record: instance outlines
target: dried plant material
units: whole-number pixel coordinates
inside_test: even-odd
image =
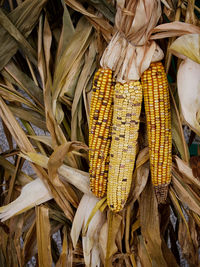
[[[72,112],[71,127],[71,140],[77,140],[84,141],[84,136],[81,130],[82,116],[82,102],[83,92],[85,89],[90,79],[93,72],[90,70],[94,68],[96,54],[95,41],[93,38],[92,40],[89,47],[87,52],[85,54],[85,62],[79,77],[79,80],[75,89],[74,99],[73,100],[71,112]]]
[[[28,119],[29,122],[41,129],[45,131],[47,130],[45,120],[44,122],[44,117],[42,116],[36,112],[32,110],[24,108],[22,108],[14,106],[9,106],[9,107],[13,114],[15,116],[26,121]]]
[[[188,35],[184,35],[178,38],[172,43],[170,47],[170,51],[174,54],[183,59],[185,59],[185,57],[189,58],[199,64],[200,64],[200,34],[186,34]]]
[[[62,246],[62,251],[59,258],[58,262],[56,263],[56,267],[68,266],[66,265],[69,263],[68,260],[68,248],[69,250],[68,245],[68,243],[67,230],[65,226],[63,229],[63,234],[64,236]]]
[[[197,180],[193,173],[193,169],[191,168],[183,161],[177,156],[175,158],[178,168],[178,170],[182,173],[184,177],[183,177],[184,179],[187,183],[192,185],[193,184],[196,188],[200,189],[200,182],[198,178]],[[198,159],[197,162],[195,159],[195,164],[190,167],[198,168],[199,163]],[[192,161],[192,157],[193,158],[192,156],[190,160]],[[200,177],[199,175],[198,177]]]
[[[190,188],[179,179],[177,173],[175,177],[175,175],[172,175],[172,181],[173,187],[179,199],[193,211],[200,215],[200,200],[198,196],[197,197],[191,188]]]
[[[34,140],[36,140],[52,148],[53,144],[52,145],[52,140],[51,136],[45,135],[31,135],[28,137]]]
[[[86,234],[84,235],[82,240],[83,244],[83,250],[85,262],[86,266],[92,266],[91,261],[95,262],[96,263],[95,267],[100,265],[100,259],[99,255],[100,255],[99,249],[97,244],[99,236],[99,232],[105,220],[105,214],[104,214],[99,211],[97,211],[92,218],[89,224]],[[74,248],[75,248],[82,228],[83,229],[84,229],[91,213],[98,201],[97,197],[84,195],[80,203],[74,218],[71,231],[71,236]]]
[[[4,10],[0,9],[0,23],[8,32],[17,42],[19,46],[23,51],[24,54],[28,57],[29,57],[32,62],[36,65],[37,63],[36,58],[37,54],[36,52],[23,35],[15,26],[12,22],[3,11]]]
[[[59,174],[62,178],[76,187],[81,191],[86,194],[91,194],[89,187],[89,174],[85,172],[81,171],[77,169],[72,168],[64,164],[63,164],[58,168],[58,172]],[[21,154],[21,156],[30,161],[44,168],[47,168],[48,164],[48,157],[35,153],[28,153],[26,154]]]
[[[11,175],[13,175],[15,171],[15,166],[1,156],[0,157],[0,163],[1,167],[2,167]],[[23,186],[27,184],[33,180],[32,178],[23,172],[21,171],[19,171],[17,175],[17,182],[21,185]]]
[[[50,27],[47,18],[45,17],[44,23],[41,17],[40,21],[38,33],[38,68],[41,78],[43,86],[44,94],[44,100],[45,110],[46,122],[47,128],[51,135],[52,139],[53,147],[55,147],[58,145],[66,142],[66,137],[65,137],[63,132],[60,127],[61,126],[56,123],[56,120],[53,113],[52,106],[52,80],[50,68],[50,64],[51,54],[50,52],[52,40],[52,35]],[[72,165],[76,166],[75,160],[73,158]]]
[[[108,216],[108,224],[107,233],[107,237],[103,242],[107,243],[106,244],[106,249],[105,264],[106,266],[110,266],[112,261],[112,257],[117,251],[118,250],[116,242],[117,235],[120,230],[120,226],[122,222],[122,216],[119,214],[114,213],[111,211],[109,211]],[[103,247],[100,243],[101,248],[105,247],[104,246]]]
[[[30,209],[35,206],[45,202],[51,199],[52,197],[51,193],[48,190],[42,181],[38,178],[23,187],[20,195],[17,199],[5,206],[0,207],[0,217],[1,221],[4,221],[10,218],[15,215],[19,214]]]
[[[172,103],[171,106],[172,126],[172,138],[174,142],[174,144],[179,152],[181,156],[181,158],[187,162],[189,161],[189,149],[188,149],[186,141],[184,137],[183,126],[182,128],[182,123],[175,100],[175,99],[172,93],[171,94]],[[171,88],[170,91],[171,93]]]
[[[29,222],[26,233],[24,233],[24,244],[22,253],[23,261],[24,262],[26,263],[30,257],[31,258],[37,251],[36,244],[37,246],[36,233],[36,227],[35,214],[32,213],[34,212],[29,213],[29,211],[27,214],[25,224],[27,221]]]
[[[199,99],[200,91],[200,64],[197,63],[193,61],[188,58],[187,58],[183,61],[182,61],[179,67],[177,77],[178,90],[179,100],[180,98],[181,111],[186,122],[193,130],[193,131],[199,135],[200,135],[200,97]]]
[[[115,23],[117,30],[104,53],[101,60],[101,66],[104,68],[108,68],[113,70],[118,81],[123,83],[132,80],[139,80],[141,75],[149,66],[152,61],[160,61],[163,57],[163,52],[154,41],[147,43],[149,33],[156,25],[161,14],[160,1],[137,1],[139,2],[126,1],[122,2],[118,1],[117,12],[115,18]]]
[[[0,85],[0,94],[2,98],[11,102],[15,102],[15,101],[25,105],[30,108],[34,111],[38,112],[39,111],[36,105],[29,100],[23,97],[23,95],[19,92],[14,89],[11,88],[5,85]]]
[[[179,224],[178,239],[181,246],[183,255],[184,255],[187,260],[191,265],[192,266],[198,266],[198,255],[195,255],[195,252],[193,243],[190,235],[188,236],[186,227],[182,220],[180,220]]]
[[[133,176],[133,188],[131,196],[133,199],[132,201],[134,202],[137,200],[141,193],[144,189],[147,183],[148,178],[150,169],[149,167],[149,163],[146,162],[149,160],[149,151],[148,147],[146,147],[139,153],[137,158],[135,170]]]
[[[151,35],[150,39],[153,40],[171,37],[177,36],[181,36],[187,34],[200,34],[200,28],[197,26],[183,22],[175,21],[174,22],[162,24],[157,26],[151,31]]]
[[[65,0],[66,4],[73,8],[75,10],[85,15],[89,21],[93,24],[96,29],[98,30],[100,29],[103,35],[107,42],[108,41],[111,39],[112,27],[108,22],[100,17],[99,17],[92,13],[87,11],[78,1],[74,0]],[[96,1],[95,4],[96,6]]]
[[[190,163],[192,171],[194,177],[198,179],[199,182],[200,178],[200,156],[194,156],[190,158]],[[200,188],[200,181],[199,183],[199,190]]]
[[[179,67],[177,77],[178,93],[180,101],[181,109],[184,118],[186,123],[192,128],[194,132],[200,135],[200,103],[199,99],[200,89],[200,59],[199,61],[200,55],[200,34],[190,34],[180,37],[176,41],[172,43],[170,49],[174,54],[183,59],[185,59],[181,63]]]
[[[138,238],[138,257],[139,257],[137,266],[141,266],[140,265],[147,267],[152,267],[152,263],[151,262],[147,251],[146,248],[142,235],[139,235]]]
[[[187,233],[190,237],[190,232],[188,223],[184,215],[181,207],[174,191],[172,188],[170,188],[169,193],[169,195],[176,210],[182,220],[185,224],[185,226],[187,230]]]
[[[32,100],[42,109],[44,108],[43,105],[43,97],[41,88],[39,88],[31,78],[17,67],[13,60],[10,60],[9,62],[4,68],[1,72],[1,73],[5,79],[14,85],[18,86],[20,89],[27,93]]]
[[[160,223],[159,221],[158,206],[152,185],[148,183],[145,189],[142,193],[140,199],[140,216],[141,232],[144,239],[145,245],[152,264],[154,266],[167,266],[165,259],[164,259],[161,247],[160,226],[159,228]]]
[[[40,207],[36,207],[36,231],[37,235],[38,251],[38,256],[39,266],[44,266],[48,263],[50,267],[52,264],[51,246],[50,235],[50,229],[51,231],[49,217],[49,212],[48,208],[43,206],[38,206]]]
[[[26,37],[28,37],[37,22],[38,19],[41,11],[43,7],[46,2],[46,0],[39,1],[39,0],[28,0],[22,3],[8,15],[9,20],[13,23],[18,30]],[[8,62],[11,58],[13,56],[14,56],[18,49],[18,44],[14,38],[1,26],[0,29],[0,38],[3,42],[1,43],[0,56],[1,60],[0,65],[0,69],[2,69]],[[7,36],[4,38],[5,34]]]
[[[84,19],[81,19],[77,27],[76,31],[67,45],[67,46],[63,52],[62,56],[55,67],[55,71],[53,79],[52,88],[52,94],[53,92],[52,101],[52,107],[53,113],[60,124],[63,119],[64,114],[61,110],[57,110],[57,101],[60,94],[62,91],[62,95],[67,89],[67,88],[65,84],[67,80],[67,79],[71,78],[69,76],[70,69],[71,70],[76,66],[76,62],[80,62],[90,42],[91,38],[91,32],[92,28],[90,24]]]

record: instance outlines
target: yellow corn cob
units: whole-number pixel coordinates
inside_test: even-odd
[[[116,83],[114,94],[114,110],[113,117],[112,138],[110,156],[110,160],[108,178],[108,182],[107,201],[110,209],[116,212],[120,211],[124,206],[128,197],[131,185],[132,179],[132,175],[135,161],[137,144],[138,133],[139,125],[139,118],[141,109],[142,97],[142,87],[139,81],[133,81],[124,84]]]
[[[100,68],[96,73],[93,82],[93,89],[90,110],[89,137],[89,157],[90,167],[89,171],[90,175],[90,187],[92,192],[98,197],[103,197],[106,191],[108,174],[109,159],[109,155],[111,140],[111,133],[113,110],[113,94],[115,82],[113,77],[112,70]]]
[[[170,103],[168,85],[167,77],[163,66],[161,62],[155,62],[150,65],[149,69],[145,71],[141,78],[143,88],[145,109],[147,122],[147,128],[149,145],[150,163],[152,182],[155,187],[155,190],[157,197],[159,203],[164,203],[166,199],[168,190],[167,186],[170,182],[171,178],[172,152],[171,120]]]

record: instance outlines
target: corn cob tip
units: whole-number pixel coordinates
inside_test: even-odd
[[[166,201],[168,193],[168,188],[169,184],[163,184],[155,186],[154,185],[155,194],[159,205],[160,204],[166,204]]]

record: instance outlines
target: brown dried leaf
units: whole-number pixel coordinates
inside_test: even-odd
[[[144,239],[145,245],[153,266],[157,266],[158,267],[163,266],[167,267],[167,264],[164,258],[161,247],[160,226],[158,210],[158,206],[155,194],[153,190],[152,184],[149,182],[144,190],[141,195],[139,204],[140,214],[140,219],[141,229],[142,235]]]
[[[85,15],[89,21],[93,24],[94,27],[98,30],[100,29],[103,35],[107,42],[111,39],[111,34],[113,30],[113,28],[108,22],[108,21],[103,18],[99,17],[92,13],[87,11],[78,1],[74,0],[65,0],[66,4],[73,8],[75,10]]]
[[[66,143],[62,145],[61,145],[55,149],[53,153],[50,157],[48,163],[48,172],[50,180],[52,184],[51,187],[52,193],[54,198],[58,204],[62,209],[68,219],[72,221],[73,217],[73,211],[70,205],[70,203],[74,204],[74,202],[73,198],[70,194],[70,191],[65,186],[59,178],[58,173],[58,168],[61,166],[64,159],[69,149],[69,145],[70,144]]]
[[[31,225],[29,225],[29,227],[25,235],[24,240],[24,244],[22,254],[23,263],[26,264],[29,259],[34,255],[36,254],[37,250],[36,233],[36,223],[35,218],[32,218],[33,220]],[[31,217],[30,214],[28,214],[30,217],[31,219]]]
[[[173,254],[167,245],[163,237],[161,237],[162,241],[162,247],[163,255],[167,264],[167,266],[179,267]]]
[[[73,140],[77,140],[84,141],[84,136],[81,130],[82,116],[82,107],[81,102],[82,104],[83,91],[86,87],[91,76],[94,73],[90,70],[94,68],[96,53],[95,44],[95,40],[93,39],[89,47],[89,51],[85,54],[85,63],[81,72],[75,91],[75,93],[73,101],[72,108],[71,133],[71,139]]]
[[[200,215],[200,200],[199,198],[187,184],[183,183],[175,172],[174,171],[172,172],[176,175],[172,175],[172,185],[179,199],[191,209],[199,215]]]
[[[63,231],[63,236],[62,251],[59,258],[58,262],[56,263],[56,267],[61,267],[68,266],[68,242],[67,231],[66,227],[64,227],[62,233]]]
[[[154,28],[151,32],[150,40],[153,40],[165,38],[176,36],[181,36],[187,34],[200,34],[200,28],[197,26],[183,22],[175,21],[174,22],[162,24]]]
[[[0,156],[0,165],[9,172],[10,175],[13,175],[15,171],[15,166],[8,161],[9,160],[4,159],[4,157]],[[17,182],[18,182],[23,186],[32,181],[32,178],[26,174],[24,172],[20,171],[17,176]]]
[[[116,245],[116,237],[119,230],[119,228],[121,224],[122,220],[122,216],[118,214],[116,214],[111,211],[109,211],[108,216],[108,230],[107,239],[103,241],[106,243],[107,243],[106,250],[106,254],[105,265],[110,263],[112,259],[112,257],[118,250],[117,246]],[[111,265],[106,265],[109,266]]]
[[[53,265],[52,264],[51,246],[50,235],[50,230],[49,211],[47,207],[43,206],[39,206],[37,207],[36,208],[36,230],[37,236],[38,254],[39,266],[44,266],[48,263],[49,266]]]
[[[72,184],[76,187],[81,191],[86,194],[90,195],[91,193],[89,186],[89,174],[85,172],[81,171],[77,169],[72,168],[64,164],[60,166],[60,167],[58,170],[59,175],[61,175],[63,179],[64,179],[68,180],[66,181]],[[28,153],[26,154],[20,154],[21,156],[30,161],[44,168],[47,168],[49,158],[43,155],[35,153]]]
[[[15,228],[14,241],[15,247],[17,254],[18,259],[20,267],[22,267],[23,266],[22,261],[22,251],[20,242],[21,242],[20,238],[22,234],[22,229],[24,221],[24,219],[23,215],[19,215],[21,216],[18,216],[14,218],[15,222]]]
[[[27,0],[22,3],[16,8],[11,12],[9,13],[8,17],[9,19],[22,34],[26,37],[28,37],[38,20],[38,18],[43,7],[46,2],[46,0]],[[1,42],[0,57],[0,69],[2,69],[8,62],[13,55],[17,52],[18,48],[18,44],[14,38],[1,26],[0,29],[0,39],[5,41]]]
[[[199,190],[200,188],[200,180],[199,180],[195,177],[193,175],[192,169],[182,160],[177,156],[175,156],[176,164],[177,162],[178,169],[181,173],[183,176],[184,182],[185,180],[188,184],[196,186]]]
[[[144,240],[141,234],[140,236],[139,234],[138,239],[138,256],[143,267],[152,267],[152,266],[147,250],[145,245]],[[139,264],[136,266],[140,266]]]
[[[132,194],[133,200],[131,199],[134,203],[137,200],[141,193],[144,189],[146,185],[148,179],[149,173],[149,163],[147,162],[149,158],[149,151],[148,146],[141,151],[140,152],[137,158],[135,172],[134,170],[133,179],[133,187]]]
[[[195,252],[195,249],[193,243],[191,239],[191,236],[188,236],[186,227],[182,220],[181,219],[179,223],[178,234],[178,239],[181,246],[182,252],[184,256],[191,265],[189,266],[198,266],[198,253]]]

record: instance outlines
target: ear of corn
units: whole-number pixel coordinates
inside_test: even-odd
[[[163,66],[161,62],[155,62],[150,65],[149,69],[145,71],[141,78],[143,88],[145,109],[147,122],[147,127],[149,146],[150,159],[150,163],[152,182],[155,187],[155,190],[157,197],[159,203],[164,203],[166,199],[168,190],[167,186],[170,182],[171,178],[172,152],[171,120],[170,103],[168,85],[167,77]]]
[[[109,208],[115,212],[120,211],[124,206],[128,197],[131,185],[132,179],[132,175],[135,161],[137,144],[138,133],[139,125],[139,118],[141,109],[142,97],[142,89],[141,85],[139,81],[135,81],[123,84],[116,83],[114,94],[114,112],[113,116],[112,139],[110,155],[110,159],[108,179],[107,201]]]
[[[89,157],[90,167],[89,171],[90,175],[90,187],[93,193],[98,197],[103,197],[106,191],[108,174],[109,159],[109,155],[111,140],[111,131],[113,111],[113,93],[115,84],[112,73],[112,70],[100,68],[96,73],[93,82],[93,89],[90,110],[89,137]]]

